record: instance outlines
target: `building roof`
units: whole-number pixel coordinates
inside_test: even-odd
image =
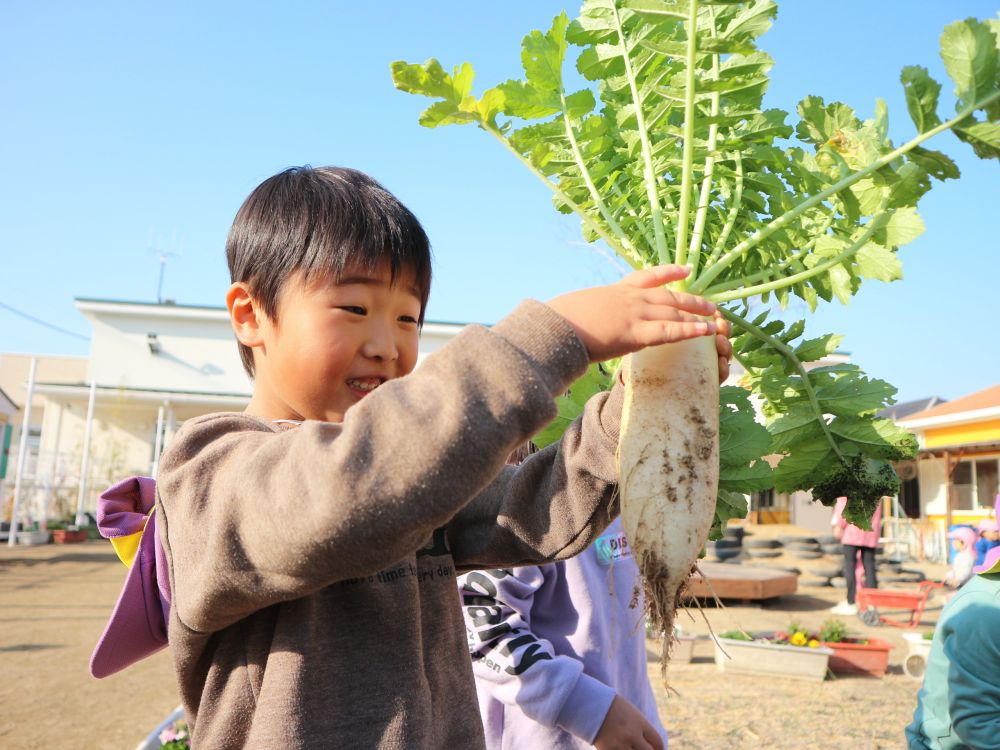
[[[970,412],[996,409],[1000,408],[1000,383],[982,390],[954,400],[938,404],[922,411],[907,415],[904,419],[913,420],[947,416]]]
[[[883,418],[895,420],[901,420],[945,402],[945,400],[937,396],[932,396],[916,400],[894,404],[879,411],[877,416]]]
[[[19,408],[15,402],[0,388],[0,405],[7,404],[9,409],[16,411]]]
[[[139,315],[148,315],[178,317],[222,317],[229,318],[226,306],[180,304],[170,300],[162,302],[149,302],[81,297],[74,298],[77,308],[85,314],[89,312],[109,312]],[[438,321],[425,320],[423,328],[432,332],[435,328],[450,329],[465,327],[468,323],[448,321]]]

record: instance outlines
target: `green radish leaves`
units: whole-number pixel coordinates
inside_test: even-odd
[[[569,391],[557,399],[558,416],[541,431],[533,437],[532,441],[539,449],[559,440],[569,424],[581,414],[587,401],[598,392],[610,390],[621,363],[620,359],[590,365],[586,373],[574,383]]]
[[[899,147],[888,138],[888,107],[879,99],[867,118],[848,105],[811,95],[802,98],[794,115],[762,106],[773,60],[756,45],[778,14],[773,0],[584,0],[575,20],[559,14],[548,30],[528,33],[521,46],[524,79],[500,83],[477,98],[472,92],[472,68],[466,62],[449,73],[434,59],[422,64],[393,63],[392,72],[396,87],[434,100],[419,120],[425,127],[472,123],[495,138],[551,189],[556,209],[579,216],[586,241],[601,241],[636,268],[666,261],[691,264],[693,271],[679,286],[722,304],[734,326],[736,358],[747,367],[747,384],[761,402],[772,445],[749,438],[724,444],[717,528],[743,505],[734,499],[761,487],[766,473],[761,455],[774,456],[773,485],[780,491],[808,489],[825,502],[838,490],[858,495],[847,516],[861,520],[876,493],[887,491],[885,463],[914,454],[913,440],[873,415],[893,400],[893,387],[866,377],[853,364],[807,370],[805,365],[833,352],[839,339],[829,336],[802,341],[802,326],[748,319],[728,304],[751,299],[785,308],[796,296],[812,309],[826,302],[848,303],[864,282],[902,279],[898,250],[924,231],[916,203],[936,183],[960,176],[952,158],[924,143],[949,129],[983,158],[1000,158],[1000,19],[957,21],[944,29],[940,52],[956,98],[955,115],[940,113],[942,87],[923,66],[906,66],[899,77],[916,136]],[[746,406],[724,395],[721,416],[739,431],[752,429],[743,417]],[[571,64],[587,83],[577,91],[566,91],[566,72]],[[728,450],[740,460],[727,465]]]
[[[867,378],[855,364],[843,363],[820,366],[809,365],[831,354],[840,337],[829,336],[798,342],[804,328],[799,322],[786,329],[783,321],[764,322],[764,315],[752,321],[740,318],[737,323],[744,331],[733,341],[736,351],[748,351],[755,365],[747,366],[746,385],[761,398],[761,409],[771,438],[769,452],[779,460],[773,472],[773,488],[779,492],[811,490],[814,498],[830,506],[842,495],[850,499],[844,516],[851,522],[868,529],[872,510],[882,496],[896,494],[899,484],[890,462],[912,457],[918,448],[912,434],[897,427],[891,420],[876,418],[876,413],[894,402],[895,388],[883,381]],[[739,317],[728,311],[731,320]]]

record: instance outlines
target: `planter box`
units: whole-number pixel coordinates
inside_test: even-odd
[[[867,643],[843,642],[832,643],[824,642],[822,645],[834,651],[829,660],[829,668],[836,674],[862,674],[883,677],[888,669],[889,652],[892,648],[892,644],[876,638],[868,638]]]
[[[694,646],[697,636],[684,634],[675,635],[675,639],[671,647],[670,656],[670,664],[688,664],[692,661]]]
[[[17,531],[17,543],[21,545],[31,546],[47,544],[49,540],[49,531]]]
[[[55,529],[51,531],[53,543],[60,544],[77,543],[87,541],[87,531],[84,529],[76,529],[72,530],[66,529]]]
[[[830,648],[822,646],[815,648],[802,647],[753,641],[744,641],[719,638],[715,645],[715,661],[719,671],[756,674],[822,681],[826,676],[829,659],[833,652]]]
[[[926,639],[919,633],[908,632],[902,634],[908,645],[908,653],[903,664],[904,672],[912,679],[921,680],[925,672],[932,645],[932,640]]]

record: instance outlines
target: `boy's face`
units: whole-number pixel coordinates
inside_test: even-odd
[[[405,275],[392,282],[388,267],[375,272],[348,271],[338,283],[320,279],[305,285],[300,275],[291,278],[281,287],[276,321],[265,317],[261,326],[262,345],[255,348],[256,380],[253,400],[248,411],[270,419],[311,419],[339,423],[348,409],[384,382],[412,372],[417,360],[421,300],[413,282]]]

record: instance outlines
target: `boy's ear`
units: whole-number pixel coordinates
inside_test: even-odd
[[[262,327],[266,316],[258,307],[246,283],[242,282],[236,282],[231,285],[226,295],[226,302],[232,327],[239,342],[247,347],[254,347],[263,345]]]

